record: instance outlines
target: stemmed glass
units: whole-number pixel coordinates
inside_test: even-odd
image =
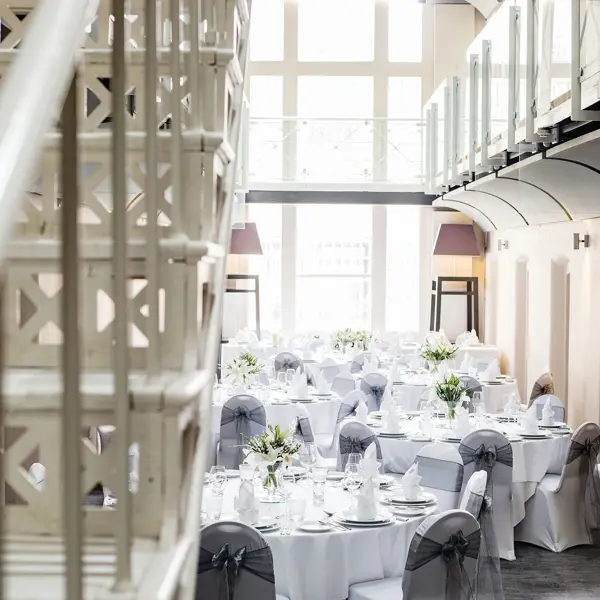
[[[287,369],[286,374],[286,381],[289,386],[292,382],[295,374],[295,370],[293,369]]]
[[[350,491],[351,497],[351,511],[355,512],[355,493],[360,487],[363,481],[362,471],[359,463],[352,463],[348,462],[346,466],[345,471],[344,486]]]
[[[212,490],[215,495],[222,495],[224,491],[225,487],[227,483],[227,477],[225,469],[223,466],[212,466],[210,470],[209,480]]]
[[[277,379],[276,377],[277,384],[281,389],[285,389],[286,383],[286,375],[287,374],[282,371],[281,371],[277,373]]]
[[[316,464],[317,460],[317,452],[316,447],[314,443],[306,443],[300,448],[299,455],[299,460],[301,465],[306,469],[306,473],[307,479],[310,479],[311,472],[311,468]]]

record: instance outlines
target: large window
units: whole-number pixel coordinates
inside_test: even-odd
[[[250,51],[250,60],[255,61],[283,61],[284,29],[284,0],[252,0],[252,9]]]
[[[299,61],[330,62],[372,61],[374,56],[374,0],[298,0],[298,57]]]
[[[419,330],[419,257],[420,207],[407,206],[376,207],[363,205],[292,205],[250,204],[248,208],[249,219],[257,224],[264,255],[250,258],[249,272],[260,275],[261,297],[261,319],[263,329],[291,333],[317,329],[330,330],[346,327],[361,327],[383,331]],[[375,261],[385,261],[385,269],[377,268],[382,262],[373,267]],[[384,215],[383,219],[374,217],[376,211]],[[379,294],[380,302],[373,300]],[[252,313],[247,321],[253,322]]]
[[[422,4],[417,0],[389,0],[388,36],[389,50],[389,60],[393,62],[422,62],[422,29],[423,25],[422,12]]]

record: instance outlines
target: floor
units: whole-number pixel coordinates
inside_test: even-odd
[[[513,562],[501,561],[505,596],[505,600],[600,600],[600,547],[585,546],[572,548],[562,553],[553,553],[527,544],[517,543],[515,547],[517,560]]]

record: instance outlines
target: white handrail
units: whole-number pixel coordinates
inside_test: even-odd
[[[90,23],[96,12],[97,0],[39,0],[32,14],[27,20],[26,34],[13,63],[2,81],[0,92],[0,263],[3,262],[13,226],[44,142],[44,136],[51,128],[59,107],[66,94],[72,78],[77,55],[86,34],[86,26]]]

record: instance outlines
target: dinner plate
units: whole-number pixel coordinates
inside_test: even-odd
[[[569,427],[564,423],[559,423],[561,424],[545,425],[539,424],[539,428],[542,429],[564,429]]]
[[[292,397],[290,399],[292,403],[313,403],[314,401],[314,399],[310,398],[296,398]]]
[[[292,466],[287,468],[287,470],[293,474],[295,478],[300,478],[305,476],[307,472],[305,468],[304,467],[296,466]]]
[[[409,437],[410,441],[419,442],[431,442],[433,438],[426,436],[417,435],[413,435]]]
[[[273,518],[261,518],[257,523],[253,524],[253,527],[258,530],[261,531],[278,527],[277,521]]]
[[[329,531],[333,528],[331,525],[318,521],[305,521],[298,526],[298,529],[306,532],[315,533],[321,533]]]
[[[335,471],[328,471],[326,478],[327,480],[332,481],[339,481],[343,480],[345,476],[345,472]]]
[[[312,395],[316,397],[328,398],[333,396],[333,392],[321,393],[315,392],[311,392]]]
[[[226,469],[226,473],[227,477],[232,479],[234,478],[238,478],[240,477],[240,473],[239,470],[231,469]]]
[[[379,475],[377,479],[381,487],[382,486],[387,486],[392,485],[395,481],[393,477],[388,475]]]
[[[485,385],[502,385],[506,382],[502,381],[491,381],[487,382],[481,382]]]
[[[462,440],[463,439],[458,437],[452,436],[445,436],[441,439],[446,442],[456,443],[460,443]]]
[[[390,513],[379,513],[374,519],[360,519],[354,514],[346,512],[335,513],[332,518],[337,521],[343,524],[358,525],[381,525],[389,523],[392,517]]]
[[[384,438],[398,439],[402,439],[407,438],[407,434],[405,433],[393,433],[382,431],[378,432],[377,433],[378,436]]]
[[[384,415],[381,411],[371,411],[373,412],[369,413],[369,417],[376,419],[382,419]]]
[[[399,507],[387,504],[383,504],[388,507],[393,515],[399,516],[407,518],[413,518],[426,515],[429,511],[431,507],[429,506],[425,507],[421,507],[411,510],[410,507]]]
[[[548,435],[544,433],[538,434],[532,434],[520,433],[522,434],[518,434],[524,439],[529,439],[533,440],[538,439],[549,439]]]
[[[418,498],[414,500],[410,500],[406,499],[403,493],[400,492],[393,495],[388,496],[385,500],[387,500],[390,504],[395,505],[414,505],[412,506],[420,505],[424,506],[428,505],[432,505],[437,503],[437,499],[432,493],[422,492]]]

